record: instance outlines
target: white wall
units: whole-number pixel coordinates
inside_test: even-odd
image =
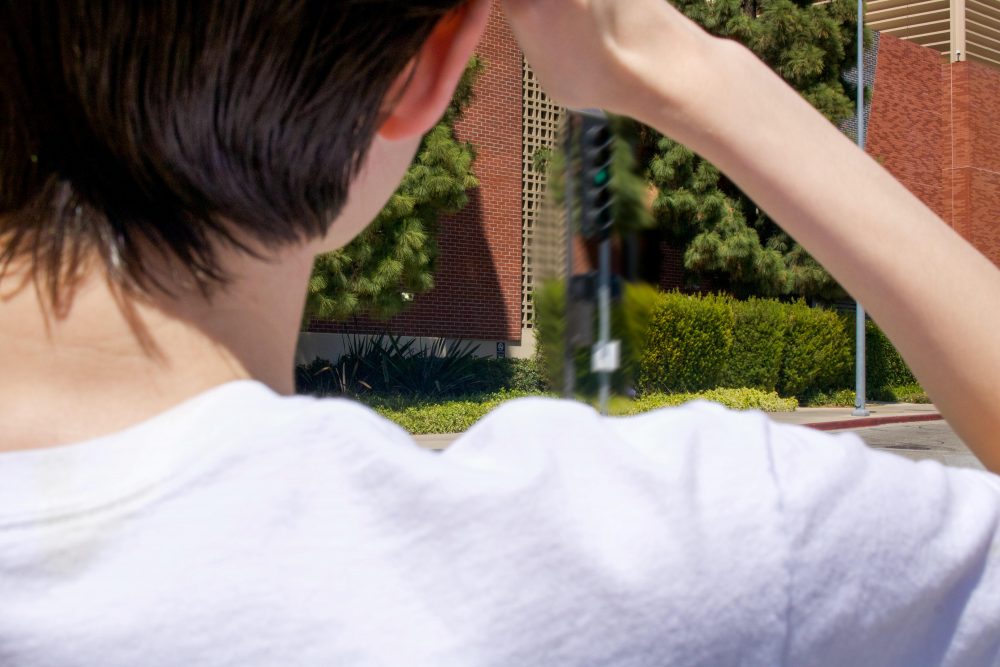
[[[318,357],[335,362],[346,350],[351,340],[357,336],[352,334],[308,333],[300,333],[295,363],[307,363]],[[521,342],[489,340],[465,341],[448,341],[452,344],[464,344],[471,343],[477,347],[477,352],[481,357],[496,357],[498,341],[506,344],[506,356],[510,358],[531,358],[535,351],[535,339],[533,330],[527,329],[522,331]],[[428,337],[416,337],[415,349],[434,344],[439,339]],[[414,339],[414,337],[400,337],[402,344]],[[357,335],[358,338],[366,338],[369,336]]]

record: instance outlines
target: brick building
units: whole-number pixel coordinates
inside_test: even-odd
[[[1000,266],[1000,0],[869,0],[867,12],[868,25],[880,32],[867,151],[967,240]]]
[[[509,355],[526,355],[533,350],[531,294],[535,277],[530,254],[540,215],[544,178],[531,167],[536,151],[555,142],[560,110],[545,98],[520,53],[498,7],[494,6],[485,37],[478,50],[487,67],[477,84],[474,103],[456,129],[461,139],[473,142],[478,153],[474,169],[481,183],[464,211],[441,221],[438,239],[440,250],[434,291],[418,296],[406,312],[384,323],[358,318],[342,323],[312,322],[300,342],[300,359],[336,355],[342,333],[379,333],[482,341],[481,352],[491,355],[501,342]],[[867,23],[880,34],[866,64],[868,82],[874,73],[873,95],[868,115],[867,151],[954,228],[1000,266],[1000,0],[868,0]],[[665,247],[660,252],[661,283],[672,285],[680,278],[680,253]]]

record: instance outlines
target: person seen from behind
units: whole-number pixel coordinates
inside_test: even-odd
[[[834,437],[701,402],[628,419],[604,419],[584,405],[544,399],[513,401],[488,416],[440,456],[419,449],[407,434],[357,403],[293,396],[293,355],[313,257],[346,244],[371,221],[398,184],[421,139],[443,112],[490,15],[490,0],[163,0],[0,0],[0,665],[17,667],[205,665],[881,665],[1000,665],[1000,477],[875,453],[853,436]],[[630,116],[687,145],[718,166],[862,301],[892,339],[949,422],[991,471],[1000,471],[999,312],[1000,273],[743,47],[708,35],[663,0],[505,0],[502,6],[530,64],[556,102]]]

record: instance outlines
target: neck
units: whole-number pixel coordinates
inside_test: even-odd
[[[292,393],[294,357],[312,256],[302,248],[267,262],[233,254],[224,259],[233,281],[207,298],[196,292],[121,300],[102,276],[94,275],[80,285],[68,311],[58,316],[47,315],[32,284],[0,291],[0,420],[0,451],[66,444],[108,434],[143,421],[210,388],[237,379],[256,379],[282,394]],[[17,284],[17,276],[8,276],[1,288]]]

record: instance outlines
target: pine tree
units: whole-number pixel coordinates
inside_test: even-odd
[[[697,278],[707,278],[714,287],[726,289],[738,295],[793,295],[834,299],[844,296],[841,288],[818,263],[711,164],[673,140],[651,132],[646,135],[645,156],[650,178],[659,193],[654,203],[654,215],[670,242],[684,249],[684,267]],[[856,1],[836,0],[818,6],[809,0],[675,0],[676,7],[712,33],[742,42],[835,124],[854,114],[853,91],[841,74],[853,65],[856,48]]]
[[[305,317],[342,320],[357,314],[370,314],[384,319],[403,310],[411,294],[427,292],[434,286],[433,275],[437,250],[435,234],[440,216],[459,212],[468,202],[467,190],[479,185],[471,169],[475,155],[471,144],[456,139],[453,126],[472,102],[473,83],[485,67],[478,58],[473,58],[468,65],[451,103],[443,118],[423,139],[416,156],[398,189],[371,225],[346,247],[317,257],[309,284]]]

